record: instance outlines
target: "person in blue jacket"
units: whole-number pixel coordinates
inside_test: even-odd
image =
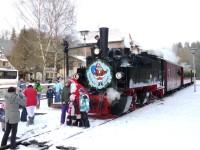
[[[54,84],[55,96],[55,103],[60,102],[61,102],[61,97],[62,87],[63,89],[62,85],[59,80],[57,80],[55,86]]]
[[[81,121],[81,126],[86,128],[90,127],[90,125],[88,117],[88,113],[90,109],[90,102],[89,97],[85,90],[86,89],[81,88],[79,91],[80,95],[80,105]]]

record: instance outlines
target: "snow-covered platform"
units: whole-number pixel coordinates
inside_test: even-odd
[[[91,127],[87,129],[76,127],[71,127],[64,125],[60,125],[60,117],[61,111],[60,109],[48,108],[46,100],[42,100],[40,109],[36,110],[37,114],[35,118],[35,124],[27,127],[26,122],[20,122],[18,128],[18,132],[17,136],[22,140],[29,142],[34,140],[40,143],[44,143],[49,146],[48,150],[55,150],[60,147],[70,147],[77,148],[77,150],[110,150],[112,149],[119,150],[123,149],[128,150],[134,149],[139,150],[167,150],[171,149],[192,150],[200,150],[200,145],[199,141],[200,137],[200,98],[200,83],[198,80],[197,85],[197,92],[194,93],[194,89],[193,85],[175,93],[172,95],[157,101],[135,111],[113,120],[111,119],[104,120],[100,119],[90,118]],[[20,150],[30,150],[28,149],[36,150],[40,149],[37,144],[32,144],[28,146],[20,145],[19,144]],[[0,134],[1,138],[3,134],[1,130]]]

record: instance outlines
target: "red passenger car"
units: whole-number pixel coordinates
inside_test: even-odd
[[[165,60],[163,60],[163,65],[164,77],[164,81],[165,93],[176,90],[180,88],[181,88],[182,84],[183,76],[183,67],[182,67],[178,65]]]

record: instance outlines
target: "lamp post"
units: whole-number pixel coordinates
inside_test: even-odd
[[[81,36],[83,36],[84,46],[86,45],[86,36],[88,35],[89,31],[90,30],[84,30],[80,31]],[[86,48],[85,49],[85,55],[84,53],[86,59],[87,55]]]
[[[64,83],[66,79],[66,77],[70,76],[69,75],[69,68],[68,57],[69,45],[66,39],[63,39],[64,53]]]
[[[194,74],[193,72],[194,86],[194,92],[196,92],[196,70],[195,57],[195,53],[197,49],[195,48],[191,48],[191,51],[193,59],[193,70]]]

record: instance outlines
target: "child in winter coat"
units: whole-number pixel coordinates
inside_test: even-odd
[[[88,118],[88,114],[90,107],[89,100],[90,102],[89,97],[88,95],[87,95],[85,90],[81,88],[79,91],[80,95],[80,105],[81,121],[81,126],[85,127],[86,128],[90,127],[90,124]]]
[[[67,113],[68,113],[67,120],[67,125],[75,125],[76,121],[77,117],[76,119],[77,106],[75,98],[76,96],[73,94],[71,94],[69,100],[68,104],[68,108]]]
[[[48,91],[47,89],[46,95],[48,103],[48,107],[50,107],[53,102],[53,96],[55,95],[55,91],[53,90],[51,86],[48,86]]]
[[[0,119],[2,131],[5,131],[5,105],[2,103],[0,103]]]

